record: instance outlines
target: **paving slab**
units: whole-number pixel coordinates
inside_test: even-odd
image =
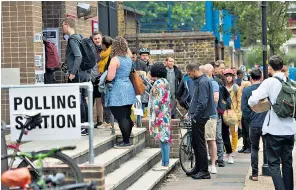
[[[244,154],[236,153],[234,159],[234,164],[228,164],[226,159],[225,162],[225,167],[222,168],[217,166],[218,174],[211,174],[211,179],[205,180],[195,180],[190,177],[186,176],[182,169],[179,168],[174,172],[170,175],[174,175],[175,180],[163,183],[159,190],[205,190],[241,190],[244,188],[245,178],[249,168],[250,164],[250,154]],[[240,139],[238,145],[238,149],[240,149],[242,145],[242,139]]]

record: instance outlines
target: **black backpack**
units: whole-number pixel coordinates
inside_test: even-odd
[[[80,68],[82,71],[86,71],[91,69],[95,66],[97,62],[96,61],[96,57],[97,51],[94,44],[91,39],[87,38],[83,38],[81,35],[82,39],[78,39],[73,37],[68,40],[73,39],[77,40],[80,44],[80,48],[82,56],[82,62],[80,66]]]
[[[218,103],[217,112],[222,115],[223,115],[226,110],[231,109],[231,100],[230,95],[228,91],[224,85],[219,85],[219,99]]]

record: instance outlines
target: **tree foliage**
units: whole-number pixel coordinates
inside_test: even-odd
[[[184,30],[189,31],[194,30],[198,30],[204,25],[205,21],[205,2],[192,1],[190,2],[173,2],[151,1],[124,1],[124,5],[138,10],[144,14],[142,17],[141,15],[139,20],[142,32],[165,32],[169,30],[169,25],[170,21],[168,16],[171,15],[171,26],[172,30],[177,31]],[[169,10],[169,2],[171,5],[171,13]]]
[[[238,17],[236,24],[236,26],[232,28],[232,32],[240,32],[241,34],[242,44],[245,46],[255,45],[262,40],[261,6],[261,2],[255,1],[221,1],[217,2],[214,2],[214,6],[218,9],[226,9],[232,14]],[[271,55],[280,53],[280,47],[288,40],[289,40],[292,34],[288,28],[287,30],[289,17],[287,13],[289,5],[294,2],[271,1],[267,1],[267,26],[268,34],[267,36],[270,53]]]

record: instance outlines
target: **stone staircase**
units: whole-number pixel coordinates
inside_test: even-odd
[[[88,136],[84,136],[77,140],[67,141],[36,141],[28,142],[22,145],[21,146],[21,151],[35,151],[43,149],[49,149],[53,147],[59,147],[63,146],[76,145],[77,148],[73,151],[62,151],[76,161],[79,165],[83,174],[85,181],[97,181],[97,189],[104,190],[148,190],[152,189],[166,178],[166,176],[178,163],[178,159],[170,159],[170,168],[166,171],[153,171],[152,168],[161,164],[161,153],[160,148],[150,148],[146,146],[146,128],[133,128],[133,129],[130,139],[133,144],[131,147],[124,149],[118,149],[114,148],[114,144],[122,139],[122,137],[119,130],[116,130],[116,135],[111,135],[111,130],[106,128],[104,129],[94,129],[94,149],[95,157],[94,164],[90,165],[88,162],[89,156]]]

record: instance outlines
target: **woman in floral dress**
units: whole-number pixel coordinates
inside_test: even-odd
[[[149,113],[149,129],[150,133],[155,139],[160,140],[161,151],[162,155],[162,166],[154,168],[154,170],[166,170],[169,164],[170,150],[170,144],[172,140],[170,128],[171,116],[171,97],[169,85],[168,81],[166,80],[167,70],[163,64],[154,64],[151,68],[151,78],[154,82],[154,83],[150,92],[149,99],[148,107]]]

